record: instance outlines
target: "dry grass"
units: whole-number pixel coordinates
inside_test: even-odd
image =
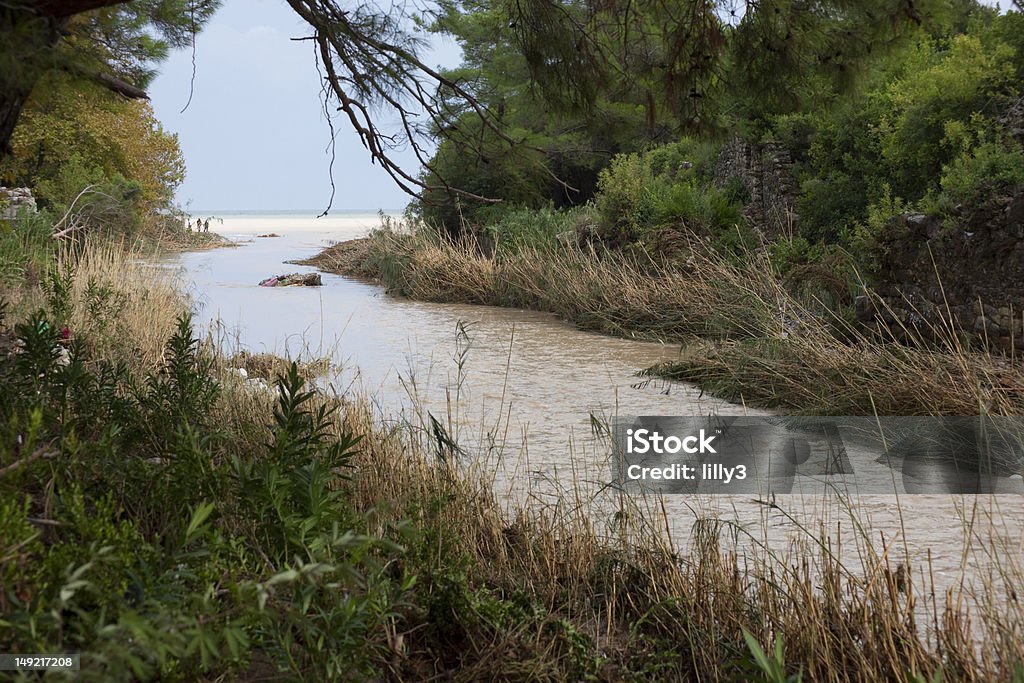
[[[359,238],[336,243],[317,254],[307,259],[294,261],[295,264],[312,266],[324,271],[341,274],[351,277],[367,280],[374,280],[376,276],[376,271],[367,265],[371,243],[370,238]]]
[[[219,359],[221,365],[227,368],[237,368],[244,369],[249,377],[260,378],[271,382],[286,372],[290,364],[289,360],[277,355],[263,352],[253,352],[242,350],[229,357]],[[326,375],[330,369],[330,360],[326,358],[313,358],[297,361],[300,376],[309,381]]]
[[[151,252],[127,251],[119,244],[100,242],[88,244],[76,252],[65,251],[58,256],[57,272],[74,275],[66,301],[69,312],[69,325],[72,335],[84,338],[96,351],[96,355],[116,363],[123,362],[133,369],[155,367],[163,358],[164,345],[174,329],[176,319],[187,310],[187,305],[177,286],[176,278],[170,271],[146,262],[154,256]]]
[[[666,534],[665,507],[643,501],[615,500],[614,515],[589,499],[580,482],[573,482],[563,497],[549,505],[499,502],[486,474],[476,467],[454,467],[438,462],[428,435],[402,424],[388,428],[366,399],[345,404],[343,427],[365,436],[349,488],[354,506],[373,512],[376,533],[387,537],[404,519],[444,551],[447,562],[466,567],[472,587],[507,597],[525,592],[545,609],[546,618],[524,624],[519,632],[496,635],[485,630],[467,634],[455,651],[437,651],[437,643],[421,637],[422,622],[406,622],[394,664],[397,678],[441,675],[455,680],[560,679],[566,653],[552,646],[551,624],[563,622],[590,638],[599,679],[758,680],[742,635],[745,629],[767,645],[780,638],[790,672],[802,669],[805,681],[931,680],[941,670],[946,680],[982,681],[1010,680],[1024,656],[1024,614],[1018,601],[998,602],[993,586],[975,587],[990,603],[955,592],[937,594],[930,567],[901,564],[897,547],[879,546],[866,527],[856,548],[844,548],[836,536],[822,528],[795,532],[792,546],[785,554],[748,546],[741,553],[730,539],[734,530],[728,523],[704,518],[695,524],[684,554]],[[1002,554],[1002,580],[1013,586],[1021,577],[1019,563],[992,539],[979,552]],[[857,511],[850,510],[850,523],[859,526]]]
[[[653,369],[656,374],[694,382],[726,398],[813,414],[882,415],[978,414],[1017,415],[1024,413],[1024,370],[1019,362],[965,347],[953,325],[934,330],[930,342],[911,345],[865,333],[818,301],[798,299],[778,276],[767,257],[753,254],[743,265],[724,259],[702,243],[691,244],[686,262],[665,266],[644,253],[603,253],[572,247],[544,252],[526,250],[512,256],[486,256],[472,243],[455,243],[425,232],[407,235],[379,231],[371,239],[360,268],[374,267],[391,291],[420,300],[484,304],[551,311],[582,328],[629,337],[644,337],[681,343],[685,351],[681,362]]]

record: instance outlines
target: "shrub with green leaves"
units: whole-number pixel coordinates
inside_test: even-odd
[[[484,233],[492,239],[498,253],[514,254],[529,248],[544,250],[556,248],[558,234],[573,230],[574,224],[574,216],[580,209],[558,210],[551,206],[537,209],[531,209],[520,207],[510,209],[484,226]]]
[[[15,652],[82,652],[82,680],[193,680],[198,676],[238,675],[259,660],[297,679],[326,680],[357,673],[373,677],[382,658],[385,626],[412,585],[410,576],[386,569],[389,559],[404,552],[397,544],[367,535],[365,518],[348,504],[338,485],[359,438],[337,428],[334,405],[305,384],[295,363],[277,383],[278,397],[262,448],[236,449],[230,432],[247,425],[217,424],[212,417],[221,389],[209,357],[193,334],[189,316],[182,316],[167,345],[163,364],[142,379],[89,354],[87,345],[65,339],[50,310],[41,310],[13,326],[16,354],[0,361],[0,557],[0,642]],[[59,301],[62,279],[56,278],[51,298]]]
[[[720,190],[714,184],[713,173],[715,145],[684,140],[643,153],[620,155],[599,175],[599,190],[595,202],[602,228],[602,237],[611,245],[623,245],[641,240],[653,230],[663,227],[679,228],[693,233],[718,238],[743,222],[741,212],[744,193],[734,185]]]
[[[941,178],[942,191],[949,203],[976,206],[990,197],[1013,190],[1024,184],[1024,151],[1019,144],[984,140],[968,145],[944,168]]]

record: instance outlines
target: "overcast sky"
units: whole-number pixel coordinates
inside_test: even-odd
[[[177,132],[189,173],[177,196],[179,204],[196,212],[236,210],[287,210],[322,211],[330,198],[328,132],[318,97],[319,85],[311,43],[290,41],[292,37],[309,35],[309,30],[283,0],[228,0],[198,37],[196,49],[196,76],[192,101],[185,113],[179,113],[188,101],[193,59],[190,50],[176,52],[163,65],[149,92],[157,116],[168,131]],[[350,128],[339,126],[337,149],[335,210],[390,210],[403,208],[409,199],[378,166],[371,165],[368,155]],[[449,44],[430,54],[427,64],[458,62],[458,47]]]

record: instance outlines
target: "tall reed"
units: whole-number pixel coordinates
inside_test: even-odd
[[[817,300],[797,297],[778,276],[766,254],[750,254],[745,261],[728,260],[703,243],[691,242],[685,262],[666,264],[643,252],[600,252],[567,244],[548,252],[525,248],[513,253],[486,254],[472,241],[454,241],[424,229],[407,235],[383,230],[371,237],[360,267],[372,266],[387,287],[395,293],[421,300],[483,304],[549,311],[582,328],[629,337],[653,338],[682,344],[680,361],[652,369],[652,373],[696,383],[724,397],[803,413],[873,415],[977,414],[1014,415],[1024,413],[1024,370],[1018,361],[964,346],[955,325],[936,325],[929,343],[903,344],[890,335],[868,333]],[[329,255],[324,256],[320,266],[330,269]],[[862,285],[863,296],[875,297]]]

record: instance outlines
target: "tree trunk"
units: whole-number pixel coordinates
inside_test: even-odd
[[[22,88],[8,88],[4,78],[0,75],[0,162],[11,152],[10,141],[22,109],[29,93]]]

